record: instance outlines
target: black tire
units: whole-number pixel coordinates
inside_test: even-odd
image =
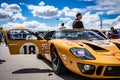
[[[60,58],[57,51],[55,47],[53,45],[52,50],[52,55],[51,53],[52,62],[52,66],[53,70],[55,73],[56,74],[62,74],[66,72],[67,72],[67,70]]]
[[[36,54],[37,59],[43,59],[43,56],[40,54]]]

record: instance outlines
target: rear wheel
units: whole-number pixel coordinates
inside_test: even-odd
[[[60,58],[57,51],[55,47],[53,45],[52,50],[52,55],[51,53],[52,61],[52,67],[55,73],[57,74],[61,74],[66,72],[67,70]]]

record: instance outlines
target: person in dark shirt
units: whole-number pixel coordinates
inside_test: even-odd
[[[117,30],[114,29],[114,27],[111,27],[111,30],[113,34],[118,34]]]
[[[82,18],[82,14],[81,13],[77,13],[76,15],[76,19],[74,21],[72,25],[73,29],[84,29],[84,27],[82,21],[80,21]]]
[[[117,39],[118,38],[118,34],[117,30],[114,29],[114,27],[111,27],[111,34],[110,34],[112,39]]]

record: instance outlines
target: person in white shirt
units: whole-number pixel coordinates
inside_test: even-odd
[[[67,29],[66,28],[64,25],[64,24],[63,22],[59,28],[59,30]]]

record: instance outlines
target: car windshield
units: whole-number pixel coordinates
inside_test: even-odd
[[[52,39],[61,39],[74,40],[105,40],[105,38],[99,35],[93,31],[89,30],[64,30],[62,31],[57,31],[53,34]]]

